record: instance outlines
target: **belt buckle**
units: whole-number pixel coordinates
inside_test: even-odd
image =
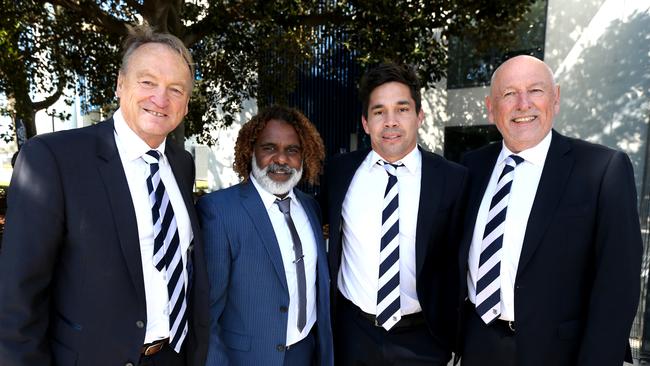
[[[143,355],[148,356],[152,355],[160,351],[166,343],[164,339],[157,342],[155,342],[145,347],[144,348],[142,352]]]
[[[507,321],[508,325],[508,327],[514,334],[515,330],[515,322],[513,321]]]

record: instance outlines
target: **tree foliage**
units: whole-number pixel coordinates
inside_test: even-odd
[[[0,91],[15,99],[15,114],[24,113],[19,105],[24,101],[34,104],[22,90],[39,91],[56,95],[76,75],[81,82],[75,83],[89,103],[96,106],[115,105],[114,89],[119,62],[120,40],[127,32],[127,25],[146,22],[159,30],[177,35],[193,52],[197,66],[197,82],[185,126],[187,135],[197,133],[206,141],[210,141],[210,131],[231,123],[247,98],[256,98],[262,104],[271,97],[277,101],[285,100],[295,85],[297,69],[312,58],[313,46],[337,32],[346,34],[343,46],[355,56],[362,69],[387,59],[415,66],[425,85],[430,86],[445,76],[448,38],[459,33],[479,34],[486,45],[496,42],[506,42],[515,35],[507,33],[509,25],[524,14],[532,0],[279,0],[273,1],[251,0],[54,0],[46,1],[18,0],[1,0],[0,21],[0,44],[5,51],[0,57]],[[49,77],[50,83],[40,82]]]

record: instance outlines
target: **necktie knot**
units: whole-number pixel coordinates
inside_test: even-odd
[[[513,154],[511,154],[507,159],[505,163],[514,167],[518,165],[525,160],[521,157],[517,155]]]
[[[290,197],[287,197],[287,198],[280,200],[281,199],[276,199],[275,203],[277,204],[280,210],[283,214],[289,214],[290,212]]]
[[[384,160],[378,160],[377,164],[381,165],[386,171],[389,176],[395,176],[396,174],[397,168],[405,166],[404,165],[404,164],[400,162],[394,163],[390,163]]]
[[[160,153],[156,150],[150,150],[143,154],[142,156],[143,160],[148,164],[157,164],[159,161],[160,157]]]

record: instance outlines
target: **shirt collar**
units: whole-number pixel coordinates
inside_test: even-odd
[[[124,156],[129,162],[140,158],[148,151],[153,149],[137,135],[127,124],[119,108],[113,115],[115,133],[119,139],[121,146],[121,150],[124,154]],[[155,149],[160,153],[162,159],[164,159],[164,155],[166,139]]]
[[[262,187],[260,184],[251,173],[248,177],[258,192],[260,196],[267,211],[271,209],[274,205],[275,201],[280,198],[271,193]],[[292,188],[285,197],[291,197],[293,203],[297,203],[297,201],[293,188]]]
[[[543,166],[549,149],[552,137],[550,129],[546,136],[535,146],[528,149],[522,151],[516,154],[525,160],[525,161],[537,166]],[[512,152],[506,147],[505,142],[502,142],[502,149],[497,162],[500,164],[504,162],[506,158],[515,153]]]
[[[422,160],[420,151],[417,146],[412,150],[405,156],[401,159],[394,163],[402,163],[409,173],[414,174],[420,169]],[[375,167],[380,167],[377,162],[384,159],[377,153],[372,149],[366,161],[366,166],[369,171]]]

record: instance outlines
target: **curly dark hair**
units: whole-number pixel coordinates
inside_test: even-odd
[[[322,169],[322,165],[325,155],[325,150],[323,142],[318,132],[312,123],[298,110],[284,106],[274,105],[266,108],[260,111],[249,121],[243,125],[239,132],[236,143],[235,150],[235,154],[234,169],[243,181],[247,181],[252,170],[251,162],[254,152],[254,146],[259,135],[266,125],[268,121],[275,119],[288,123],[294,127],[299,137],[302,150],[303,168],[303,174],[302,179],[311,184],[318,184],[319,176]]]
[[[359,94],[362,104],[362,112],[364,117],[368,118],[368,112],[370,95],[374,89],[388,82],[398,82],[404,84],[409,87],[411,96],[415,102],[416,109],[416,113],[420,113],[421,105],[420,81],[412,67],[399,65],[394,63],[383,63],[365,73],[360,82]]]

